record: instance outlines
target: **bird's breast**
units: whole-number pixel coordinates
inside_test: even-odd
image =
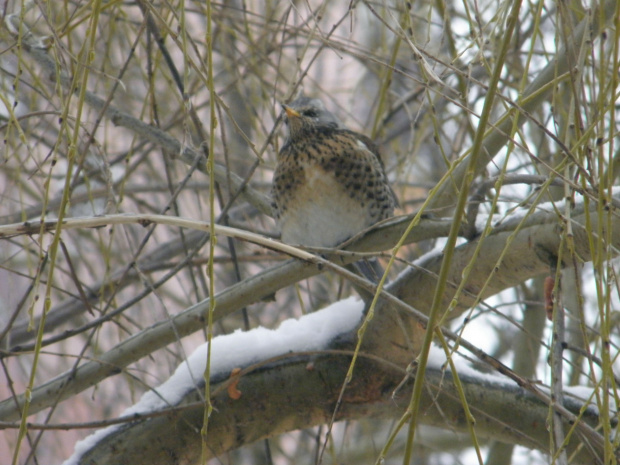
[[[288,200],[279,220],[283,241],[292,244],[321,247],[329,247],[339,244],[374,223],[367,210],[359,201],[352,197],[343,184],[331,173],[324,171],[319,165],[304,169],[304,180],[298,184],[295,190],[287,194]]]
[[[394,201],[380,161],[367,145],[352,133],[347,131],[315,132],[305,137],[289,141],[281,151],[274,176],[273,192],[276,217],[282,234],[282,241],[293,244],[322,247],[331,247],[342,242],[392,214]]]

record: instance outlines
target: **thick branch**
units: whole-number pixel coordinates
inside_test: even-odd
[[[496,227],[491,234],[457,248],[454,255],[447,289],[442,302],[443,309],[450,309],[457,287],[461,284],[463,272],[467,270],[467,279],[462,291],[455,299],[456,306],[448,316],[454,319],[477,302],[554,269],[572,265],[569,263],[557,263],[562,247],[567,247],[562,238],[562,223],[567,219],[560,219],[551,204],[539,205],[540,210],[526,219],[518,218]],[[410,305],[424,312],[431,304],[433,292],[420,292],[421,289],[429,290],[434,288],[443,257],[440,253],[420,263],[420,267],[406,270],[390,288],[391,292]],[[582,204],[573,210],[571,222],[573,236],[568,239],[573,241],[575,254],[583,263],[592,260],[591,233],[596,231],[600,222],[607,227],[607,218],[598,218],[595,204],[591,204],[589,212],[585,212]],[[610,216],[610,236],[612,243],[604,245],[618,250],[620,246],[620,220],[615,212],[611,211],[604,214]],[[570,250],[565,250],[562,256],[571,261],[573,256]],[[585,226],[587,216],[591,220],[590,234]],[[477,258],[473,258],[478,246],[482,252]],[[558,203],[558,211],[564,207]]]
[[[132,336],[111,350],[100,356],[98,360],[85,363],[73,371],[65,373],[33,390],[29,412],[33,414],[86,389],[104,379],[120,372],[123,368],[156,350],[176,341],[178,337],[182,337],[200,330],[204,327],[204,319],[210,303],[207,299],[183,311],[170,320],[160,322]],[[214,316],[215,321],[258,301],[271,297],[279,290],[306,278],[319,274],[324,271],[321,267],[302,261],[291,260],[277,265],[263,272],[253,276],[223,291],[216,296],[217,304]],[[412,241],[420,241],[438,236],[439,231],[446,231],[447,222],[427,220],[409,236]],[[0,417],[4,420],[14,420],[20,417],[20,409],[16,408],[15,399],[6,399],[0,403]],[[372,234],[380,238],[384,233],[380,230]],[[23,405],[23,395],[18,398],[19,406]],[[397,224],[398,229],[405,228],[403,224]]]
[[[465,291],[458,296],[458,308],[449,316],[453,318],[479,298],[485,298],[548,271],[558,254],[561,243],[556,211],[541,211],[519,228],[520,222],[500,225],[495,232],[484,238],[459,246],[455,252],[450,279],[453,284],[450,289],[454,292],[479,242],[483,241],[483,253],[476,260],[470,271]],[[87,362],[74,371],[63,374],[33,390],[29,412],[35,413],[86,389],[107,377],[111,376],[150,353],[202,328],[208,304],[207,300],[190,307],[171,320],[161,322],[136,334],[103,355],[96,361]],[[307,277],[323,272],[317,266],[297,261],[290,261],[278,265],[229,288],[218,295],[215,319],[219,319],[252,303],[273,295],[276,291]],[[411,306],[424,313],[429,307],[437,271],[441,265],[442,256],[438,254],[418,263],[419,267],[406,270],[387,290]],[[590,261],[591,255],[584,227],[585,215],[582,205],[574,210],[573,225],[576,250],[583,261]],[[6,421],[18,419],[21,415],[14,398],[0,402],[0,418]],[[620,248],[620,220],[615,216],[611,217],[613,247]],[[429,233],[433,228],[412,231],[411,240],[424,240],[423,232]],[[596,216],[597,204],[590,202],[591,219],[595,228],[599,220]],[[444,305],[447,309],[453,298],[453,293],[445,293]],[[382,243],[383,232],[379,229],[376,240],[369,236],[368,241]],[[21,395],[17,400],[20,406],[24,403]]]
[[[329,355],[312,360],[303,357],[245,375],[237,388],[243,393],[241,399],[233,400],[224,391],[214,397],[217,412],[209,421],[208,449],[215,455],[271,435],[324,423],[329,421],[349,365],[349,357]],[[458,296],[459,306],[452,316],[475,301],[537,275],[556,264],[562,242],[556,210],[540,205],[536,214],[497,226],[490,235],[457,248],[451,276],[455,289],[477,246],[481,246],[484,253],[476,259],[469,273],[467,291]],[[400,329],[410,331],[415,323],[403,312],[399,322],[389,307],[380,306],[365,339],[366,356],[356,366],[354,381],[348,386],[336,419],[352,419],[377,415],[397,417],[403,413],[405,407],[391,397],[403,377],[403,369],[416,353],[408,348]],[[509,384],[497,383],[464,377],[467,400],[475,407],[476,433],[481,436],[543,450],[548,448],[546,425],[549,406],[526,391]],[[83,463],[104,463],[108,461],[131,461],[136,449],[152,463],[162,463],[171,452],[181,462],[193,460],[200,453],[198,432],[202,424],[203,412],[199,391],[188,395],[183,403],[196,403],[193,407],[174,416],[141,421],[105,439],[88,454]],[[421,422],[465,431],[467,426],[461,405],[449,378],[444,379],[437,398],[439,373],[431,371],[425,375],[431,388],[423,406],[424,416]],[[441,265],[441,254],[426,260],[423,267],[404,272],[389,289],[406,302],[424,311],[430,297],[419,289],[432,289],[435,284],[435,270]],[[583,260],[591,259],[590,244],[585,226],[589,214],[590,231],[596,231],[600,220],[607,224],[607,218],[596,218],[596,205],[591,204],[588,212],[581,206],[574,209],[571,221],[575,253]],[[569,438],[568,453],[578,451],[578,462],[596,463],[602,441],[587,441],[574,432]],[[620,220],[609,211],[612,243],[605,248],[618,248],[620,241]],[[171,438],[167,433],[171,420],[179,428],[179,436]],[[410,384],[397,391],[398,398],[408,398]],[[563,406],[577,414],[581,406],[568,401]],[[448,292],[443,303],[447,307],[454,296]],[[345,334],[339,340],[352,340],[355,334]],[[352,349],[351,343],[330,348]],[[596,425],[597,420],[591,413],[589,424]],[[441,405],[441,411],[436,411],[435,405]],[[377,360],[390,360],[389,364]]]
[[[286,362],[259,369],[241,377],[237,387],[242,396],[237,400],[231,399],[226,390],[227,381],[221,381],[211,388],[220,390],[213,398],[214,409],[209,421],[207,446],[212,457],[257,440],[289,431],[328,423],[332,415],[350,363],[350,356],[341,355],[297,356]],[[122,463],[197,463],[201,452],[200,432],[204,413],[200,390],[186,395],[183,409],[169,412],[164,416],[140,419],[125,426],[103,440],[83,457],[80,463],[89,464]],[[461,375],[465,393],[476,420],[475,430],[479,437],[517,444],[545,451],[548,447],[546,421],[549,407],[515,385],[491,379]],[[353,380],[347,388],[336,416],[337,420],[375,417],[398,418],[405,411],[413,382],[399,386],[406,374],[391,365],[374,359],[362,357],[357,364]],[[422,406],[422,423],[467,432],[466,419],[451,375],[434,367],[425,374],[427,386]],[[597,463],[591,451],[582,449],[575,463]],[[573,413],[578,413],[581,403],[570,399],[565,404]],[[569,454],[582,444],[574,433],[569,445]],[[595,413],[587,410],[583,420],[596,425]]]

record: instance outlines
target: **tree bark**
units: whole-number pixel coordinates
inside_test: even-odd
[[[350,364],[350,357],[346,354],[314,356],[293,353],[290,360],[253,370],[242,376],[238,388],[242,394],[240,399],[231,399],[225,388],[226,380],[212,379],[212,388],[219,391],[213,398],[214,412],[209,420],[208,449],[213,456],[271,435],[330,422],[333,413],[336,420],[376,416],[398,417],[405,412],[411,381],[397,389],[405,376],[406,368],[416,357],[423,327],[418,316],[381,298],[376,312],[367,329],[362,346],[365,355],[356,362],[353,380],[346,388],[342,405],[336,408],[337,400]],[[545,272],[555,265],[568,267],[570,263],[558,263],[557,259],[563,246],[556,211],[541,211],[531,218],[500,225],[488,236],[457,247],[451,273],[452,291],[445,294],[444,309],[456,299],[457,304],[449,318],[457,317],[462,310],[482,299]],[[201,449],[200,431],[204,412],[200,391],[188,393],[181,405],[188,407],[165,416],[133,422],[103,441],[83,458],[82,463],[132,462],[138,457],[148,457],[148,463],[169,463],[171,457],[179,463],[190,463],[199,457]],[[467,400],[477,409],[475,430],[480,436],[543,450],[548,448],[546,421],[550,406],[525,389],[508,382],[488,382],[465,375]],[[450,377],[445,377],[437,369],[425,372],[426,382],[437,389],[425,398],[420,422],[466,431],[467,424],[463,409]],[[438,254],[402,274],[388,289],[390,293],[421,312],[428,310],[442,256]],[[588,217],[593,231],[598,227],[597,204],[591,203],[587,212],[582,205],[574,208],[572,218],[574,252],[583,260],[591,259],[590,242],[583,226]],[[581,463],[592,463],[602,453],[596,441],[590,441],[590,448],[581,447],[587,442],[574,433],[570,437],[569,453],[577,451]],[[354,333],[342,335],[325,350],[353,350],[356,337]],[[609,234],[614,248],[620,247],[620,219],[612,217],[604,224],[612,226]],[[454,291],[467,268],[469,272],[465,291],[455,297]],[[480,245],[484,253],[468,268],[475,249]],[[569,402],[565,407],[577,414],[582,404]],[[586,416],[596,425],[596,415],[589,411]]]
[[[238,386],[242,394],[238,400],[231,399],[226,390],[227,380],[214,381],[212,388],[218,392],[212,399],[214,409],[209,421],[206,443],[207,457],[211,458],[246,444],[289,431],[329,423],[334,413],[336,420],[367,418],[399,418],[406,410],[413,383],[412,379],[399,386],[407,374],[390,363],[362,356],[357,363],[352,381],[346,388],[340,407],[336,410],[337,400],[350,363],[350,356],[342,354],[291,356],[290,360],[257,369],[241,377]],[[200,400],[202,392],[193,391],[184,398],[182,409],[172,410],[163,416],[137,419],[120,429],[82,457],[81,463],[90,465],[115,463],[186,464],[198,463],[202,450],[201,431],[205,406]],[[550,407],[512,383],[461,375],[464,391],[475,418],[475,433],[480,438],[487,438],[545,451],[548,447],[546,421]],[[467,421],[451,374],[434,367],[425,373],[426,387],[422,404],[421,423],[467,432]],[[578,434],[572,434],[568,450],[569,454],[580,448],[576,463],[596,463],[598,451],[584,448]],[[576,415],[583,404],[570,398],[564,405]],[[595,409],[586,410],[583,420],[594,426],[597,420]]]

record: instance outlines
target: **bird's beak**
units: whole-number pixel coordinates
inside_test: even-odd
[[[292,108],[284,104],[282,104],[282,108],[283,108],[288,118],[292,118],[299,117],[301,116],[299,112],[298,112]]]

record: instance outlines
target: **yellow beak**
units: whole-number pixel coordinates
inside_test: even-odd
[[[301,116],[299,112],[298,112],[292,108],[284,104],[282,104],[282,107],[286,113],[287,117],[290,118],[300,117]]]

